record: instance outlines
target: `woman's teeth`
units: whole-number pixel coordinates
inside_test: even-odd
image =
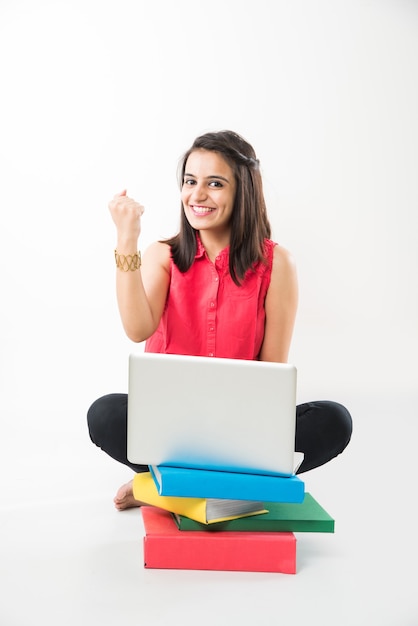
[[[215,210],[215,209],[208,207],[192,206],[192,209],[195,213],[200,214],[204,214],[209,213]]]

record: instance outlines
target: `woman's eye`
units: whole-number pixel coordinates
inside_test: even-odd
[[[213,180],[208,182],[208,186],[210,187],[217,188],[222,188],[223,186],[222,182],[217,180]],[[194,179],[190,179],[186,178],[183,181],[183,185],[186,186],[195,186],[198,182]]]

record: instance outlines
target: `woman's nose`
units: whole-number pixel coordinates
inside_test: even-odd
[[[195,202],[200,201],[201,201],[206,198],[207,198],[207,193],[206,188],[204,184],[197,184],[193,186],[192,197]]]

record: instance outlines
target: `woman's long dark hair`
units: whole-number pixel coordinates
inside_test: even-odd
[[[271,229],[267,214],[258,159],[252,146],[236,133],[227,130],[218,132],[209,132],[195,139],[191,147],[180,160],[178,171],[180,188],[182,187],[186,163],[190,154],[196,150],[202,149],[219,153],[232,168],[236,183],[236,191],[231,220],[231,233],[229,259],[229,269],[231,278],[239,286],[247,271],[256,263],[264,260],[264,239],[271,237]],[[189,223],[181,205],[181,220],[179,234],[164,242],[170,244],[174,262],[181,271],[185,272],[192,266],[196,253],[196,231]]]

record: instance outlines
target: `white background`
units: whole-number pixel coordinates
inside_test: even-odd
[[[233,624],[237,600],[243,603],[247,616],[259,621],[258,609],[279,602],[282,616],[291,620],[297,602],[300,623],[336,624],[336,610],[340,626],[411,626],[416,623],[414,580],[414,517],[415,465],[418,321],[417,269],[418,147],[418,4],[412,0],[257,0],[187,0],[49,1],[0,0],[0,199],[1,285],[0,328],[0,472],[2,531],[0,575],[3,582],[2,625],[116,623],[119,617],[157,615],[156,624],[195,622],[193,611],[186,618],[185,605],[206,606],[206,623],[213,623],[216,604],[207,606],[207,589],[228,599],[224,617]],[[178,574],[155,572],[142,572],[136,511],[115,518],[110,497],[129,473],[91,446],[86,427],[86,409],[98,395],[127,389],[127,355],[134,346],[125,338],[117,311],[114,284],[114,229],[106,206],[110,198],[124,188],[146,206],[140,248],[176,232],[179,213],[177,161],[198,134],[228,128],[241,133],[255,148],[261,163],[274,238],[294,253],[299,271],[300,304],[290,360],[298,367],[299,399],[340,399],[352,412],[355,428],[352,442],[341,458],[306,475],[306,487],[337,519],[336,537],[299,538],[299,573],[295,580],[251,576]],[[135,592],[144,588],[139,614]],[[167,593],[173,605],[159,604]]]
[[[176,169],[179,157],[199,133],[230,127],[252,142],[261,161],[274,238],[293,252],[298,266],[301,295],[291,359],[298,367],[300,397],[336,397],[340,390],[394,386],[406,390],[416,383],[417,321],[418,317],[416,233],[418,146],[418,7],[407,0],[372,2],[257,2],[237,1],[185,2],[97,1],[69,2],[3,2],[0,7],[1,101],[1,232],[2,236],[1,379],[6,395],[21,392],[23,380],[35,403],[60,401],[74,402],[74,393],[86,403],[99,393],[126,388],[126,354],[132,348],[123,335],[114,300],[114,233],[106,202],[123,187],[146,206],[141,247],[176,231],[179,209]]]

